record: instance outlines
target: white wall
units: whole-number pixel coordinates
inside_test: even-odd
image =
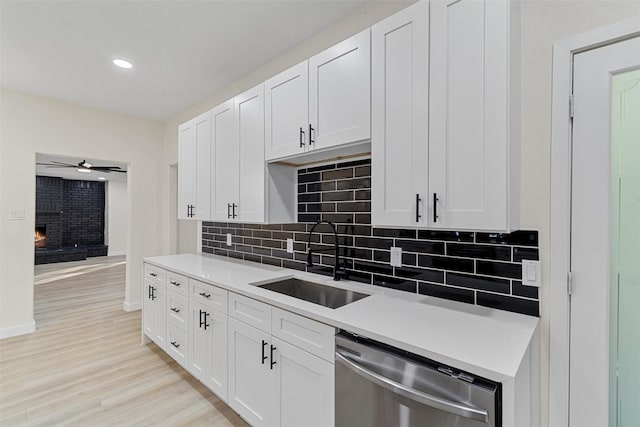
[[[131,220],[126,229],[130,237],[127,245],[128,259],[126,278],[125,305],[130,308],[140,306],[142,299],[142,257],[159,254],[158,234],[162,231],[159,226],[160,194],[161,189],[163,125],[157,122],[103,111],[9,90],[2,89],[0,101],[0,223],[0,258],[2,262],[0,273],[0,337],[27,331],[33,324],[33,263],[34,257],[33,234],[35,223],[35,152],[70,156],[109,159],[129,164],[128,181],[129,213]],[[25,211],[25,220],[9,221],[9,211],[15,209]]]
[[[126,181],[120,181],[112,180],[106,182],[106,221],[107,225],[106,229],[105,242],[108,246],[108,256],[121,255],[126,255],[128,222],[129,205]]]

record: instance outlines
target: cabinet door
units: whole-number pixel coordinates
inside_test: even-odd
[[[162,286],[153,285],[152,299],[153,325],[154,331],[151,337],[154,342],[162,349],[166,349],[167,324],[166,311],[166,289]]]
[[[228,393],[228,404],[253,426],[274,426],[279,424],[274,421],[274,412],[278,410],[277,402],[273,401],[275,397],[272,391],[272,380],[275,371],[271,368],[270,361],[270,338],[268,334],[230,317],[228,323],[228,360],[229,364]]]
[[[213,220],[227,221],[232,218],[233,211],[232,204],[238,204],[239,188],[238,184],[239,150],[237,138],[236,121],[234,111],[233,100],[230,100],[211,110],[212,122],[212,134],[214,151],[212,164],[214,165],[213,172]]]
[[[308,61],[305,61],[273,77],[265,82],[265,149],[266,159],[270,160],[306,151],[308,136],[309,112],[308,73]]]
[[[324,360],[314,356],[296,347],[276,338],[271,338],[275,347],[276,375],[275,394],[279,398],[280,422],[272,424],[284,427],[315,426],[321,427],[334,425],[334,365]]]
[[[236,172],[239,180],[239,199],[234,202],[238,205],[236,212],[238,214],[237,221],[257,223],[265,222],[265,159],[264,152],[265,148],[264,139],[264,85],[260,85],[234,98],[235,110],[237,121],[239,153],[239,168]]]
[[[144,280],[143,309],[142,318],[143,327],[143,331],[146,336],[153,340],[155,331],[155,317],[154,305],[152,297],[152,290],[153,286],[151,282]]]
[[[510,83],[509,64],[509,24],[508,13],[511,2],[498,2],[486,0],[435,0],[431,2],[430,145],[429,181],[430,189],[430,209],[433,209],[433,194],[437,196],[437,219],[430,213],[431,227],[498,230],[506,228],[507,204],[508,132],[511,125],[509,121],[508,88]]]
[[[322,148],[369,139],[371,134],[370,125],[371,104],[370,73],[370,29],[366,30],[320,53],[309,59],[309,109],[310,123],[313,128],[309,141],[311,149]]]
[[[196,195],[196,132],[192,121],[179,125],[178,146],[178,219],[191,219],[191,206],[195,205]]]
[[[227,369],[228,365],[227,360],[227,351],[228,347],[227,342],[227,336],[228,316],[224,313],[214,310],[209,309],[209,314],[206,318],[207,339],[207,349],[206,370],[207,376],[204,382],[206,386],[225,402],[227,401],[227,388],[228,382]]]
[[[428,1],[421,1],[372,26],[372,201],[372,224],[379,226],[427,226],[428,135],[429,7]]]
[[[210,220],[211,218],[211,152],[211,119],[210,112],[206,112],[197,117],[193,120],[195,129],[196,149],[195,169],[196,173],[196,188],[195,192],[196,198],[192,219],[203,220]]]
[[[190,361],[189,362],[189,372],[202,382],[206,381],[207,375],[206,371],[207,365],[207,355],[209,344],[209,340],[207,331],[204,327],[204,314],[208,309],[207,307],[194,301],[190,301],[190,306],[189,311],[190,315],[189,344]]]

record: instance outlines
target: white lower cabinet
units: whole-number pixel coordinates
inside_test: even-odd
[[[145,263],[145,297],[143,307],[143,332],[182,366],[253,426],[286,427],[312,426],[325,427],[334,425],[334,342],[335,328],[270,305]],[[172,284],[165,289],[165,280]]]
[[[297,342],[303,334],[308,341],[309,348],[320,348],[323,356],[329,347],[333,348],[334,328],[276,308],[271,308],[275,319],[273,332],[271,322],[251,322],[259,328],[232,317],[238,311],[230,310],[228,333],[229,361],[229,405],[251,424],[255,426],[332,426],[334,422],[334,373],[333,352],[328,361],[275,336],[282,333],[282,329],[275,326],[283,319],[292,326],[289,330],[302,332],[288,334]],[[245,297],[230,294],[230,300],[245,308],[244,312],[260,313],[259,318],[264,319],[264,304]],[[255,305],[255,310],[247,309]]]
[[[226,313],[214,309],[198,302],[191,300],[190,305],[190,326],[189,342],[190,354],[189,371],[219,397],[225,402],[227,398],[227,317]]]

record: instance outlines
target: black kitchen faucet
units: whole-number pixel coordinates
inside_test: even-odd
[[[313,265],[312,259],[313,251],[311,245],[311,239],[313,232],[317,226],[323,223],[327,224],[332,228],[334,235],[334,247],[333,249],[335,253],[334,258],[335,261],[334,266],[334,273],[333,278],[335,281],[339,281],[341,277],[346,277],[346,271],[345,267],[340,265],[340,260],[339,251],[340,251],[337,232],[336,226],[330,221],[324,220],[320,220],[315,223],[309,232],[307,246],[307,266],[312,267]],[[315,252],[323,252],[332,249],[330,248],[316,248]]]

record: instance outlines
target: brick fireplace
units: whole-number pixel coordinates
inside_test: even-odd
[[[105,186],[104,182],[74,180],[67,180],[56,177],[36,176],[36,213],[34,239],[35,253],[35,264],[40,264],[82,260],[92,256],[107,256],[107,247],[104,243],[105,215]]]

